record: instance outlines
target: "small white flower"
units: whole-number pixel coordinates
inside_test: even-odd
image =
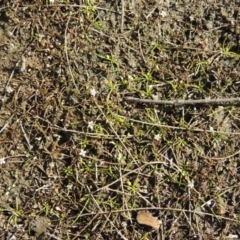
[[[189,21],[194,21],[194,16],[192,15],[190,15],[189,19],[191,20]]]
[[[192,189],[193,187],[194,189],[194,182],[192,181],[188,181],[188,188]]]
[[[161,138],[159,134],[157,134],[154,136],[154,140],[155,140],[159,141]]]
[[[213,206],[214,205],[214,201],[211,199],[209,200],[202,205],[201,207],[204,207],[205,205],[209,206]]]
[[[0,165],[5,164],[5,158],[0,158]]]
[[[167,12],[166,11],[162,11],[158,14],[162,16],[162,17],[166,17],[167,16]]]
[[[7,86],[6,89],[7,94],[8,93],[12,93],[14,91],[12,87],[11,86]]]
[[[127,228],[128,224],[126,221],[123,221],[121,224],[123,228]]]
[[[95,96],[97,93],[97,92],[93,87],[90,91],[91,94],[94,98]]]
[[[87,156],[86,155],[86,151],[82,149],[81,148],[79,155],[83,157]]]
[[[88,124],[88,128],[91,130],[93,130],[94,126],[94,122],[93,121],[89,121]]]
[[[240,237],[237,235],[230,234],[229,233],[228,238],[233,239],[238,239]]]
[[[57,206],[54,208],[58,211],[61,211],[61,208],[58,206]]]
[[[20,63],[20,72],[24,72],[26,68],[26,61],[24,57],[22,57],[22,59]]]

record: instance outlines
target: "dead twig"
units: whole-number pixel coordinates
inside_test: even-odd
[[[237,223],[239,222],[238,219],[230,218],[219,215],[214,214],[206,212],[193,210],[184,209],[165,207],[138,207],[140,208],[124,209],[111,210],[112,215],[114,213],[130,212],[137,211],[161,210],[162,211],[182,212],[189,212],[195,214],[204,215],[218,218],[219,219],[223,219],[231,222],[235,222]],[[111,212],[109,211],[105,211],[95,212],[91,211],[93,212],[84,213],[79,216],[79,218],[95,215],[103,215],[108,214]]]
[[[240,135],[240,132],[233,132],[225,131],[209,130],[198,128],[191,128],[191,126],[188,128],[184,127],[180,127],[168,125],[161,124],[148,122],[143,121],[131,118],[126,117],[122,115],[116,115],[122,118],[127,119],[129,121],[138,123],[147,125],[154,126],[161,128],[165,128],[179,130],[187,131],[200,132],[210,133],[219,134],[239,135]]]
[[[131,97],[125,97],[124,99],[128,101],[130,101],[142,103],[156,104],[163,105],[172,105],[176,106],[183,105],[187,105],[206,104],[219,104],[228,102],[229,103],[240,102],[240,98],[228,98],[210,99],[204,99],[190,100],[192,99],[184,100],[161,100],[143,99]]]
[[[122,5],[122,11],[121,24],[121,32],[123,33],[124,28],[124,24],[125,12],[125,5],[124,0],[121,1]]]

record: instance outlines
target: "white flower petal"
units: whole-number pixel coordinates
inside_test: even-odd
[[[167,16],[167,12],[166,11],[162,11],[158,14],[162,16],[162,17],[166,17]]]
[[[0,165],[5,164],[5,158],[0,158]]]
[[[86,155],[86,151],[82,149],[81,148],[79,155],[83,157],[87,156]]]
[[[157,133],[154,137],[154,141],[155,140],[159,141],[161,138],[162,137],[158,134]]]
[[[90,91],[91,94],[94,98],[95,96],[97,93],[97,92],[93,87]]]
[[[94,126],[94,122],[93,121],[89,121],[88,124],[88,128],[91,130],[93,130]]]

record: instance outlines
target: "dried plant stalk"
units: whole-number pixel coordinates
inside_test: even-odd
[[[130,101],[143,103],[156,104],[165,105],[165,104],[169,105],[173,105],[177,106],[182,105],[188,105],[207,104],[214,104],[231,103],[238,103],[240,102],[240,98],[232,98],[214,99],[204,99],[190,100],[192,99],[184,100],[161,100],[143,99],[131,97],[126,97],[123,99]]]

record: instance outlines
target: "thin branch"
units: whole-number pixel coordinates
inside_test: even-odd
[[[190,100],[192,99],[184,100],[161,100],[143,99],[131,97],[125,97],[124,99],[128,101],[130,101],[142,103],[156,104],[163,105],[172,105],[176,106],[183,105],[187,105],[206,104],[219,104],[228,102],[229,103],[238,102],[238,103],[240,102],[240,98],[232,98],[208,99],[204,99]]]
[[[121,16],[122,14],[121,19],[121,32],[123,33],[124,28],[124,24],[125,12],[125,5],[124,0],[121,1],[122,5],[122,12]]]
[[[189,128],[185,127],[180,127],[168,125],[161,124],[148,122],[143,121],[126,117],[122,115],[116,115],[122,118],[127,119],[129,121],[138,123],[152,126],[156,126],[156,127],[172,129],[179,130],[187,131],[211,133],[220,134],[238,135],[240,135],[240,132],[219,131],[213,130],[209,130],[197,128],[191,128],[191,125]]]
[[[22,131],[25,139],[28,145],[30,150],[32,149],[32,145],[31,145],[28,137],[24,129],[21,120],[19,123]]]
[[[136,211],[157,210],[167,211],[180,212],[188,212],[196,214],[209,216],[218,218],[219,219],[224,219],[229,221],[238,223],[239,222],[237,219],[225,217],[223,216],[210,213],[201,211],[191,210],[185,209],[173,208],[165,207],[167,208],[161,207],[139,207],[141,208],[123,209],[111,210],[111,212],[109,211],[99,212],[95,212],[83,213],[79,218],[87,216],[96,215],[103,215],[111,213],[111,214],[115,213],[130,212]]]
[[[68,42],[67,42],[69,37],[71,36],[67,33],[68,29],[69,22],[71,18],[71,15],[70,15],[67,21],[65,30],[64,45],[64,50],[66,57],[68,67],[71,78],[75,87],[78,91],[79,92],[80,92],[77,86],[72,72],[70,63],[68,53],[68,49],[67,44],[68,46]]]
[[[143,53],[141,43],[141,38],[139,30],[138,31],[138,36],[139,46],[140,52],[145,63],[146,63],[146,60]]]

